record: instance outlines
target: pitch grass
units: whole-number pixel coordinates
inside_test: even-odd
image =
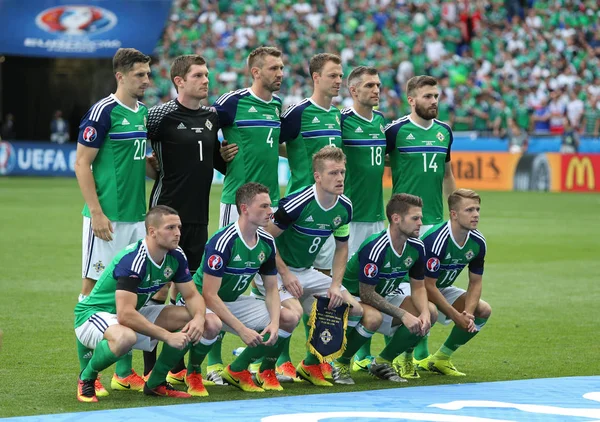
[[[489,248],[482,297],[492,305],[493,313],[489,323],[472,342],[457,352],[453,360],[457,367],[469,375],[460,379],[425,374],[419,379],[402,385],[409,386],[600,374],[597,352],[597,287],[600,265],[598,254],[600,195],[587,194],[517,193],[496,193],[484,192],[480,230],[485,234]],[[305,384],[284,384],[285,392],[250,395],[231,387],[209,387],[210,398],[188,400],[171,400],[147,397],[135,392],[113,392],[96,404],[81,404],[75,398],[78,369],[73,328],[73,310],[80,287],[81,197],[74,179],[0,178],[0,213],[1,217],[0,246],[0,327],[4,332],[4,345],[0,353],[0,417],[196,402],[229,400],[390,388],[400,386],[359,374],[355,375],[356,385],[319,388]],[[304,330],[299,326],[292,339],[292,357],[295,363],[304,356]],[[448,335],[449,327],[435,326],[430,337],[430,347],[434,352]],[[211,233],[217,226],[220,187],[215,185],[211,199]],[[231,350],[241,345],[240,339],[228,334],[225,339],[223,353],[226,364],[232,360]],[[138,371],[142,370],[141,353],[135,352],[134,366]],[[111,368],[103,373],[102,380],[108,388],[112,373]],[[378,351],[382,346],[382,336],[375,336],[373,350]],[[465,287],[466,280],[464,273],[457,284]]]

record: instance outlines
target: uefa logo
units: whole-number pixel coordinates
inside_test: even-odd
[[[11,144],[7,142],[0,142],[0,175],[5,175],[10,174],[15,167],[17,159],[15,151]]]
[[[106,9],[94,6],[76,5],[70,5],[66,6],[60,6],[47,9],[40,13],[36,18],[36,22],[37,26],[47,32],[57,34],[61,34],[73,36],[82,36],[93,35],[110,30],[116,25],[118,19],[114,13]]]

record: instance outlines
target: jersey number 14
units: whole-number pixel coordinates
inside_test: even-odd
[[[434,153],[428,165],[427,160],[427,155],[426,153],[422,153],[423,158],[424,172],[428,172],[428,168],[433,170],[433,172],[437,172],[438,165],[435,161],[437,154],[438,153]]]

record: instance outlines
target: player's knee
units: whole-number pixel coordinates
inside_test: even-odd
[[[303,309],[301,304],[300,303],[297,299],[287,299],[282,302],[282,307],[296,314],[298,318],[298,320],[300,319],[303,313]]]
[[[363,307],[363,315],[361,321],[361,325],[367,329],[371,331],[375,331],[381,326],[383,319],[382,313],[373,308],[369,307]]]
[[[429,307],[431,325],[433,325],[437,322],[438,316],[438,312],[437,308],[433,303],[429,302],[428,303],[428,309]]]
[[[207,314],[205,320],[203,336],[206,340],[211,340],[217,337],[220,332],[222,328],[222,321],[214,314]]]
[[[300,319],[300,315],[293,311],[282,307],[280,314],[280,328],[285,331],[292,332],[298,324]]]
[[[480,300],[476,310],[476,317],[483,318],[487,319],[490,318],[492,310],[490,305],[486,302],[482,300]]]
[[[131,350],[137,341],[137,334],[131,329],[124,326],[120,326],[112,332],[108,340],[111,351],[117,356],[121,356],[125,354]]]

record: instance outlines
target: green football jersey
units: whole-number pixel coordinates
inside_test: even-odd
[[[339,110],[333,106],[326,110],[316,104],[310,99],[304,99],[303,101],[288,108],[282,115],[281,126],[280,143],[286,143],[287,153],[291,176],[286,192],[287,195],[314,183],[312,167],[312,158],[314,154],[327,145],[333,145],[342,148],[341,127],[341,115]]]
[[[423,281],[424,275],[425,252],[423,243],[418,239],[409,238],[405,243],[400,253],[393,248],[389,228],[381,232],[373,235],[366,239],[348,262],[344,273],[343,284],[353,296],[360,296],[360,282],[376,286],[375,291],[384,297],[396,290],[401,283],[405,282],[404,278],[407,277]]]
[[[275,96],[268,102],[261,99],[254,94],[251,89],[247,88],[225,94],[216,101],[214,105],[219,117],[219,125],[223,132],[224,138],[231,144],[235,143],[238,147],[238,153],[231,162],[227,163],[227,169],[221,198],[221,202],[227,204],[235,204],[235,193],[244,184],[248,182],[257,182],[269,187],[272,206],[278,206],[279,199],[278,168],[279,159],[280,117],[282,103],[280,98]]]
[[[308,268],[312,266],[314,261],[326,240],[333,234],[337,241],[347,241],[349,236],[349,229],[348,224],[352,218],[352,203],[346,196],[340,195],[334,205],[328,209],[323,208],[318,200],[315,185],[311,185],[281,199],[279,208],[274,215],[274,223],[284,231],[275,241],[280,255],[285,264],[293,268]]]
[[[109,220],[119,222],[134,222],[143,221],[146,213],[145,184],[146,165],[147,123],[148,110],[144,104],[138,101],[137,110],[133,110],[122,103],[112,94],[91,107],[81,121],[78,142],[87,147],[98,148],[98,153],[92,164],[92,170],[99,202],[103,212]],[[86,203],[82,212],[83,216],[91,217],[88,206]]]
[[[115,295],[118,279],[122,277],[131,278],[138,280],[136,309],[143,307],[157,291],[170,281],[177,283],[190,282],[192,278],[188,267],[187,260],[181,248],[169,251],[165,256],[163,262],[159,265],[152,260],[149,254],[145,239],[140,239],[139,241],[128,246],[114,258],[98,280],[89,296],[75,306],[75,329],[81,325],[98,312],[117,313]]]
[[[425,276],[437,279],[436,287],[441,288],[451,286],[464,268],[468,265],[470,272],[481,275],[483,274],[485,256],[487,248],[484,236],[477,230],[470,230],[462,247],[458,245],[453,237],[449,220],[433,227],[421,237],[425,247],[426,259]]]
[[[383,188],[382,181],[384,172],[386,143],[384,130],[385,122],[383,115],[379,111],[374,111],[371,121],[366,119],[360,115],[352,108],[342,109],[342,135],[343,149],[346,155],[346,171],[344,190],[344,194],[350,198],[354,209],[353,222],[377,222],[385,219],[383,204]]]
[[[427,129],[411,121],[411,117],[407,116],[393,122],[386,127],[387,155],[389,153],[392,173],[393,193],[407,193],[421,197],[423,201],[423,225],[436,224],[443,220],[443,181],[445,174],[445,165],[450,162],[450,155],[453,138],[452,131],[448,125],[435,119]]]
[[[219,297],[225,302],[232,302],[245,292],[256,274],[267,275],[277,275],[275,260],[275,245],[273,237],[260,227],[257,232],[257,242],[253,247],[249,247],[243,239],[237,222],[236,222],[222,228],[213,235],[206,244],[201,266],[203,271],[197,271],[193,278],[200,293],[202,292],[204,273],[221,278],[221,285],[218,291]]]

